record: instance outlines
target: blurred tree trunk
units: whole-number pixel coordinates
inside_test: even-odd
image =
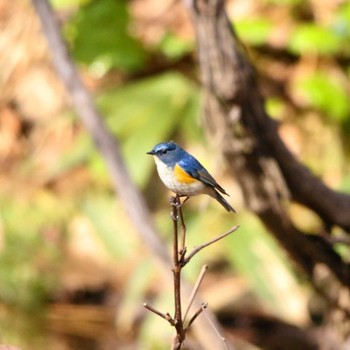
[[[320,339],[321,349],[341,349],[349,337],[349,294],[350,278],[349,267],[336,252],[329,239],[332,226],[339,226],[345,231],[350,231],[350,196],[335,192],[328,188],[293,156],[279,137],[276,123],[267,114],[264,108],[264,102],[259,92],[256,73],[246,57],[244,50],[233,30],[225,12],[223,0],[193,0],[189,3],[197,38],[198,52],[204,95],[203,115],[207,131],[224,156],[231,170],[239,182],[248,208],[256,214],[308,277],[316,290],[323,295],[329,306],[326,330]],[[295,201],[315,212],[323,220],[326,237],[315,232],[311,235],[301,231],[295,227],[287,210],[290,201]],[[327,276],[326,284],[323,276]]]

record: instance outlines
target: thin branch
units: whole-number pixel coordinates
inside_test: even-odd
[[[183,262],[183,266],[187,264],[193,257],[195,255],[200,251],[205,248],[214,243],[224,238],[237,230],[240,226],[241,225],[236,225],[226,232],[205,243],[199,246],[195,247],[189,255],[185,258]]]
[[[167,321],[173,326],[175,325],[175,321],[171,316],[169,313],[163,313],[151,306],[146,303],[143,303],[143,306],[150,311],[154,313]]]
[[[188,305],[182,320],[181,289],[181,272],[183,267],[190,261],[193,256],[206,247],[222,239],[238,229],[239,225],[234,226],[230,230],[206,243],[194,249],[188,257],[184,257],[186,252],[185,247],[186,228],[182,211],[182,205],[179,194],[170,198],[170,203],[172,207],[171,216],[173,223],[173,266],[174,292],[175,314],[173,319],[176,332],[172,346],[172,350],[180,350],[185,339],[186,332],[189,327],[204,309],[202,304],[201,308],[191,319],[188,326],[184,329],[184,323],[191,306],[193,303],[208,267],[207,265],[203,266],[199,276],[190,296]],[[179,233],[178,228],[179,219],[181,222],[181,251],[179,251]],[[163,314],[156,311],[156,313],[164,318]]]
[[[208,317],[205,304],[203,304],[202,307],[202,311],[206,317],[209,323],[210,323],[214,330],[217,335],[222,341],[224,343],[227,350],[231,350],[225,338],[221,335],[219,331],[216,327],[212,322],[210,318],[211,317]]]
[[[207,309],[208,304],[206,303],[204,304],[202,304],[202,305],[192,317],[189,322],[186,328],[185,327],[185,331],[187,331],[191,325],[203,311],[206,307]]]
[[[191,295],[189,299],[188,305],[184,314],[183,321],[184,324],[189,311],[197,294],[204,277],[204,276],[208,269],[208,265],[204,265],[202,268],[200,273],[198,277],[195,285],[192,291]],[[189,324],[186,328],[188,328]]]

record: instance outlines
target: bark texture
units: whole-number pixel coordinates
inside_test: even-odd
[[[295,201],[309,208],[319,216],[324,223],[324,231],[328,233],[333,226],[341,227],[345,231],[350,232],[350,196],[332,190],[300,163],[287,148],[278,134],[278,126],[267,114],[264,108],[264,102],[259,91],[256,73],[234,31],[225,11],[223,0],[193,0],[189,4],[196,33],[201,76],[204,93],[203,113],[206,128],[215,143],[221,150],[232,172],[237,179],[242,190],[247,207],[255,213],[309,278],[311,282],[341,314],[342,329],[336,331],[340,342],[349,335],[349,292],[350,280],[349,265],[341,259],[328,239],[316,232],[308,233],[300,231],[293,223],[287,209],[290,202]],[[320,266],[332,280],[332,288],[322,288],[319,277]],[[346,294],[345,302],[340,302],[339,293]]]

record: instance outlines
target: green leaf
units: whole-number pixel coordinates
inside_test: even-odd
[[[244,41],[249,43],[253,45],[261,45],[267,43],[269,37],[271,33],[274,28],[274,25],[272,21],[264,18],[253,18],[249,19],[246,19],[235,22],[235,28],[237,32],[239,37],[241,37]]]
[[[166,33],[160,42],[159,47],[160,45],[160,50],[168,57],[172,59],[177,59],[185,55],[193,50],[193,43],[185,40],[179,37],[172,33]]]
[[[290,51],[296,54],[302,54],[309,53],[325,55],[331,55],[337,53],[341,47],[342,42],[340,37],[333,31],[327,28],[318,25],[313,23],[307,23],[309,24],[298,25],[295,29],[288,44],[288,47]]]
[[[335,16],[334,20],[332,24],[332,28],[334,29],[337,34],[345,38],[349,38],[350,36],[350,4],[349,2],[345,2],[342,6],[339,6],[338,10]]]
[[[199,113],[199,88],[189,80],[178,73],[172,72],[165,74],[146,79],[107,91],[97,98],[98,105],[106,117],[106,121],[111,131],[119,137],[127,165],[134,180],[141,187],[146,185],[154,169],[154,165],[150,157],[145,154],[158,142],[169,140],[177,129],[184,129],[186,134],[197,137],[198,129],[194,123]],[[104,160],[95,148],[89,135],[83,133],[77,139],[74,146],[61,159],[50,175],[52,177],[58,176],[64,172],[87,163],[95,180],[101,185],[110,182]]]
[[[48,237],[53,227],[59,228],[67,219],[71,205],[59,199],[47,191],[43,191],[28,199],[24,193],[20,198],[0,198],[1,222],[4,233],[4,245],[0,252],[0,299],[5,303],[29,310],[33,310],[46,301],[49,294],[53,290],[56,277],[56,264],[59,254],[58,247],[52,243]]]
[[[92,1],[90,0],[50,0],[50,2],[54,8],[60,9],[73,8],[79,6],[85,5],[90,2]]]
[[[346,193],[350,194],[350,175],[345,176],[342,180],[342,184],[341,182],[340,188],[339,190]]]
[[[177,128],[181,126],[185,119],[194,119],[199,111],[199,93],[197,87],[190,81],[178,73],[169,73],[147,79],[119,88],[111,90],[99,98],[98,102],[107,117],[107,121],[111,130],[116,133],[121,141],[126,161],[134,180],[142,187],[146,184],[154,168],[154,164],[146,153],[157,143],[168,140]]]
[[[284,109],[284,103],[281,99],[277,98],[268,98],[266,101],[266,109],[269,115],[274,118],[277,119],[281,119]]]
[[[66,34],[72,44],[73,54],[78,61],[89,65],[93,68],[101,71],[116,68],[129,71],[134,71],[143,67],[146,56],[141,44],[128,33],[128,28],[130,20],[127,8],[127,2],[121,0],[117,1],[111,0],[101,0],[99,1],[94,1],[81,8],[66,27]]]
[[[349,97],[342,85],[334,78],[322,72],[315,72],[315,73],[304,77],[296,82],[295,88],[307,102],[311,106],[323,112],[330,120],[338,121],[343,121],[348,118],[350,111]]]
[[[137,244],[136,239],[136,234],[132,235],[132,227],[129,220],[125,215],[122,209],[118,203],[116,203],[115,197],[111,195],[98,195],[95,193],[91,196],[85,198],[82,208],[83,211],[89,219],[92,225],[95,229],[96,234],[112,257],[122,259],[129,255],[134,251]]]

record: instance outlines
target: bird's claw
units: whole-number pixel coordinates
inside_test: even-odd
[[[177,209],[179,209],[182,205],[184,203],[181,203],[180,196],[178,195],[174,196],[171,196],[170,199],[170,204]]]

